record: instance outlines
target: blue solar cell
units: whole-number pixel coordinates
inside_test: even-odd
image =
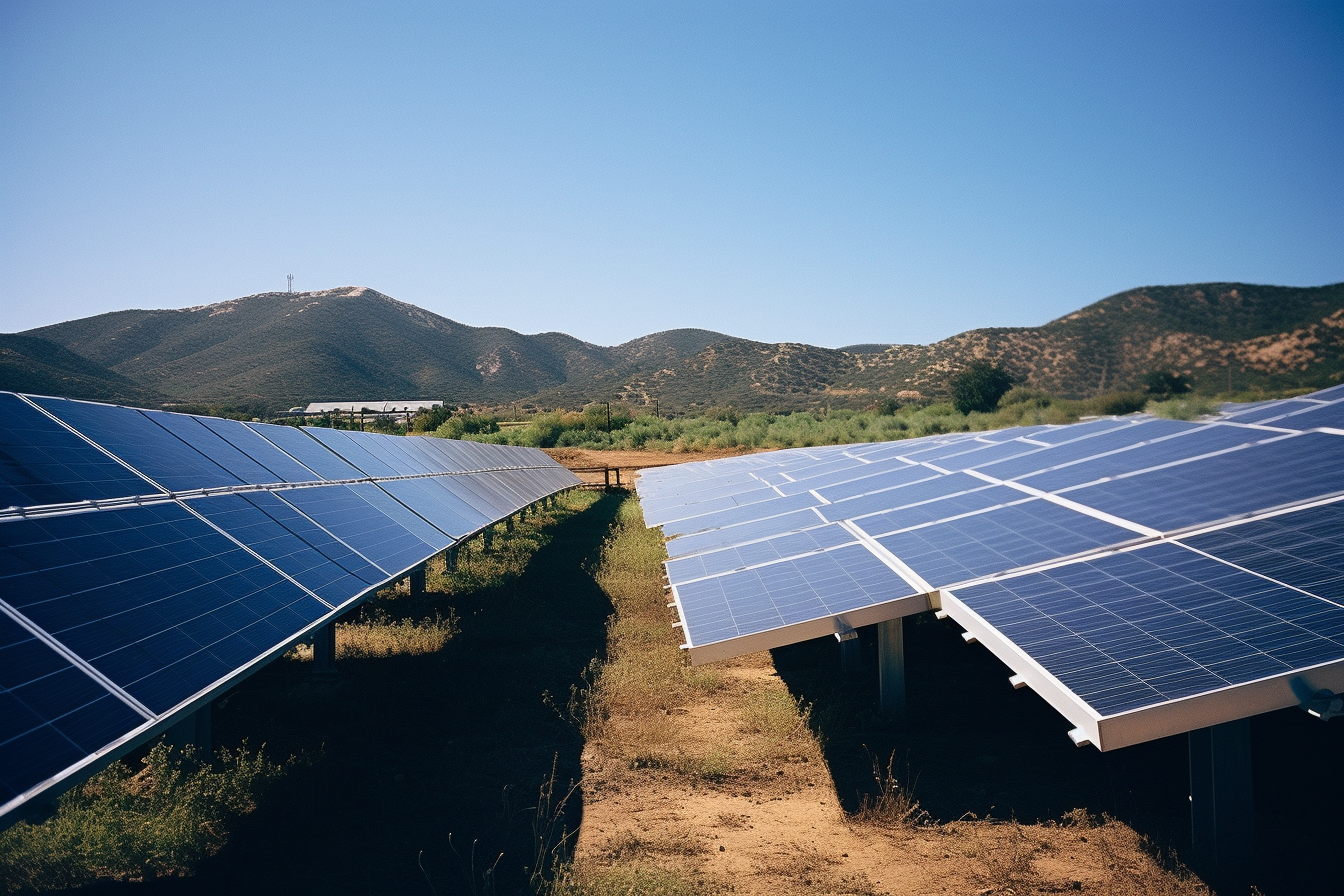
[[[1168,543],[958,590],[955,595],[1104,717],[1344,658],[1344,637],[1327,637],[1293,620],[1329,618],[1344,632],[1344,609]]]
[[[914,527],[1027,499],[1023,492],[1004,486],[992,486],[986,485],[981,488],[948,496],[888,512],[859,518],[856,522],[865,532],[875,537]]]
[[[1035,441],[1053,445],[1062,443],[1116,429],[1134,425],[1135,420],[1123,418],[1106,418],[1097,420],[1044,429],[1030,436]]]
[[[353,466],[359,469],[363,475],[370,477],[389,477],[407,474],[412,471],[402,471],[369,450],[368,440],[359,437],[365,434],[313,427],[305,427],[304,431]]]
[[[1266,425],[1300,431],[1321,427],[1344,429],[1344,401],[1337,401],[1332,403],[1267,421]]]
[[[1189,546],[1244,568],[1337,602],[1344,602],[1344,504],[1331,504],[1235,526],[1182,540]]]
[[[1238,411],[1230,410],[1225,412],[1237,423],[1245,424],[1263,422],[1296,411],[1310,409],[1318,406],[1316,402],[1303,400],[1285,400],[1259,404],[1247,410]]]
[[[1076,440],[1058,443],[1048,448],[1036,447],[1032,453],[977,467],[984,474],[1004,480],[1012,480],[1055,467],[1118,451],[1150,441],[1192,432],[1201,428],[1198,424],[1160,419],[1151,419],[1109,430]]]
[[[334,607],[340,606],[387,579],[384,574],[270,492],[258,492],[243,495],[217,496],[190,502],[190,507]]]
[[[159,489],[13,394],[0,392],[0,419],[5,423],[0,429],[0,508],[68,503],[157,493]]]
[[[174,491],[242,485],[242,481],[155,422],[146,413],[135,409],[55,398],[35,397],[33,401],[97,443],[164,488]]]
[[[482,524],[480,514],[475,512],[437,478],[394,480],[379,483],[382,489],[433,524],[437,528],[455,539],[460,539],[479,529]]]
[[[1043,500],[1038,499],[879,538],[880,543],[903,561],[935,588],[1130,541],[1138,537],[1135,533]]]
[[[785,494],[794,494],[817,489],[825,489],[845,484],[852,484],[856,487],[862,487],[862,483],[874,477],[881,476],[892,471],[911,468],[910,464],[903,460],[890,458],[872,462],[858,462],[839,470],[833,470],[823,475],[807,475],[799,474],[800,478],[793,481],[785,481],[777,485],[779,491]]]
[[[1065,492],[1069,499],[1162,531],[1216,521],[1239,514],[1268,509],[1299,501],[1344,492],[1344,436],[1321,433],[1307,433]]]
[[[201,418],[187,415],[157,411],[141,411],[145,416],[189,445],[244,483],[253,484],[266,484],[281,481],[276,474],[234,446],[205,424]]]
[[[942,457],[932,461],[933,465],[945,470],[954,471],[985,467],[1008,459],[1046,450],[1039,445],[1023,441],[1014,440],[987,444],[974,449]]]
[[[828,525],[768,539],[750,542],[716,551],[668,561],[666,565],[669,580],[673,585],[708,576],[718,575],[754,565],[762,564],[838,546],[856,541],[854,535],[838,525]]]
[[[309,434],[313,428],[299,429],[283,425],[255,424],[245,424],[323,479],[331,481],[356,480],[367,477]]]
[[[914,594],[906,583],[862,546],[853,545],[679,586],[677,592],[691,645],[699,646],[763,632],[780,627],[827,617]]]
[[[0,612],[0,807],[24,792],[81,760],[146,720],[117,697],[4,614]]]
[[[858,496],[908,485],[917,482],[938,478],[941,474],[926,467],[915,465],[906,465],[878,471],[874,475],[830,486],[825,486],[817,490],[828,502],[836,503]]]
[[[157,713],[163,712],[283,642],[329,610],[176,503],[0,523],[0,584],[11,605]]]
[[[715,512],[665,523],[663,529],[665,535],[684,535],[760,519],[768,515],[780,515],[788,512],[818,505],[819,501],[809,493],[784,497],[776,496],[771,499],[744,505],[731,507]]]
[[[209,417],[195,417],[199,422],[272,473],[275,481],[296,483],[321,480],[321,476],[304,466],[263,436],[262,432],[288,428],[268,425],[251,426],[240,421]]]
[[[1045,491],[1056,491],[1225,450],[1281,437],[1268,431],[1226,424],[1216,424],[1201,427],[1173,437],[1062,466],[1057,469],[1014,477],[1027,485]],[[996,476],[1009,472],[988,468],[983,472]]]
[[[679,520],[717,512],[723,510],[780,497],[780,492],[753,479],[749,485],[726,486],[721,490],[689,495],[684,494],[662,500],[650,498],[645,514],[648,525],[661,525]]]
[[[870,514],[889,511],[914,504],[941,498],[967,491],[986,488],[988,483],[973,476],[961,472],[948,474],[935,474],[928,479],[916,480],[899,487],[835,502],[818,508],[821,514],[829,520],[855,519]]]
[[[813,511],[807,509],[695,534],[681,536],[668,541],[666,547],[670,557],[687,556],[750,541],[822,525],[826,522]]]
[[[295,507],[385,572],[389,577],[398,575],[415,566],[451,543],[447,536],[439,532],[433,542],[428,542],[382,511],[395,501],[371,483],[324,487],[294,489],[278,493],[283,500]],[[421,527],[428,528],[428,524],[421,521]],[[403,514],[410,515],[403,507]]]

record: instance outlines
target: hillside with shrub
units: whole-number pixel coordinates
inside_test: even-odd
[[[951,377],[980,360],[1001,366],[1015,383],[1075,401],[1143,387],[1144,377],[1155,372],[1180,377],[1202,395],[1325,387],[1344,377],[1344,284],[1303,288],[1231,284],[1203,284],[1131,289],[1039,327],[977,329],[928,345],[854,345],[843,351],[798,343],[762,343],[699,329],[672,329],[606,348],[558,332],[528,335],[497,327],[471,327],[360,286],[306,293],[267,293],[184,310],[125,310],[18,333],[53,349],[0,369],[0,387],[107,400],[110,393],[86,370],[111,370],[123,395],[132,387],[170,402],[257,408],[272,413],[309,402],[431,398],[450,404],[537,410],[582,407],[593,401],[620,401],[666,414],[695,414],[718,406],[765,412],[872,408],[885,401],[922,402],[949,400]]]

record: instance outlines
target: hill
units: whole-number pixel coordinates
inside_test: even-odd
[[[167,396],[142,386],[60,345],[45,339],[21,334],[0,334],[0,389],[31,394],[76,397],[118,403],[156,406],[166,401]]]
[[[498,327],[473,328],[361,286],[297,294],[267,293],[181,310],[126,310],[35,329],[16,335],[64,350],[12,355],[18,368],[4,383],[26,382],[20,373],[72,397],[110,397],[106,390],[135,388],[179,402],[246,405],[274,410],[318,400],[433,397],[455,404],[532,404],[543,407],[576,407],[592,401],[621,400],[671,411],[730,404],[745,409],[798,409],[822,406],[864,406],[901,393],[940,398],[951,375],[978,357],[1001,362],[1019,381],[1064,397],[1081,397],[1135,385],[1146,371],[1162,369],[1185,374],[1205,393],[1260,386],[1276,388],[1330,384],[1344,375],[1344,284],[1303,288],[1219,283],[1138,288],[1114,295],[1039,327],[978,329],[927,346],[862,344],[834,350],[800,343],[760,343],[698,328],[661,331],[611,348],[590,344],[563,333],[522,334]]]

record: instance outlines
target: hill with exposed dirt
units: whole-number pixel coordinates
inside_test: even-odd
[[[1062,397],[1083,397],[1136,386],[1144,374],[1157,369],[1183,374],[1205,394],[1257,387],[1280,388],[1329,386],[1344,376],[1344,283],[1312,288],[1215,283],[1138,288],[1112,296],[1040,327],[976,329],[930,345],[855,345],[836,350],[800,343],[762,343],[701,329],[667,330],[612,347],[599,346],[562,333],[522,334],[500,327],[471,327],[360,286],[305,293],[266,293],[180,310],[125,310],[44,327],[5,337],[29,339],[23,352],[11,348],[0,367],[0,388],[109,400],[246,406],[273,411],[314,401],[434,398],[453,404],[580,407],[589,402],[620,400],[673,413],[729,404],[744,409],[793,410],[824,406],[865,407],[889,398],[922,399],[945,397],[949,379],[976,358],[999,362],[1020,382]]]

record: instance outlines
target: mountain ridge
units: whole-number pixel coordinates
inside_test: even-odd
[[[1230,283],[1140,287],[1105,298],[1037,327],[976,328],[929,345],[857,344],[836,350],[802,343],[762,343],[696,327],[662,331],[605,347],[557,331],[527,335],[503,327],[473,327],[361,286],[300,293],[270,292],[181,309],[117,311],[11,334],[11,353],[0,367],[0,385],[49,382],[75,397],[94,397],[97,368],[124,394],[186,403],[253,406],[273,411],[318,400],[432,397],[456,404],[576,407],[592,401],[621,400],[671,411],[730,404],[746,409],[787,410],[826,406],[866,406],[888,398],[937,398],[945,395],[949,378],[975,359],[1001,362],[1019,382],[1068,398],[1135,386],[1147,370],[1164,369],[1187,375],[1206,391],[1257,386],[1272,388],[1326,384],[1344,375],[1344,283],[1315,287],[1285,287]],[[47,378],[24,379],[25,365]],[[34,339],[20,352],[12,338]]]

